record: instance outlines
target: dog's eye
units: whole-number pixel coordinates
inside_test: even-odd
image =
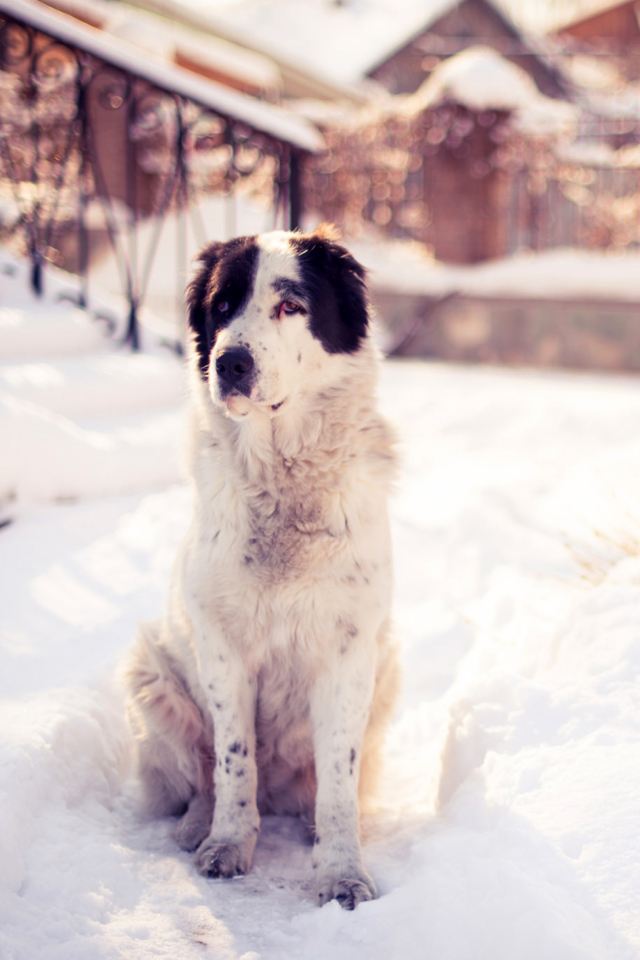
[[[229,311],[229,301],[224,300],[217,303],[217,308],[218,312],[224,314]]]
[[[283,302],[280,308],[279,315],[279,320],[284,316],[289,316],[297,312],[301,312],[302,309],[299,305],[292,301],[287,300]]]

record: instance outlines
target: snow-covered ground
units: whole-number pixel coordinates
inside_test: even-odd
[[[373,234],[365,235],[349,243],[351,249],[368,270],[369,282],[374,288],[382,291],[437,298],[456,293],[465,297],[546,300],[564,300],[636,303],[640,300],[640,255],[635,249],[623,251],[603,251],[572,248],[553,248],[537,252],[522,250],[511,256],[468,265],[458,265],[435,260],[420,243],[413,241],[392,241]]]
[[[179,476],[183,383],[179,361],[161,349],[135,358],[107,342],[99,325],[52,303],[32,304],[14,276],[0,275],[0,388],[3,404],[0,493],[12,522],[0,530],[1,623],[0,666],[0,954],[3,960],[179,960],[204,956],[234,960],[599,960],[637,957],[640,946],[640,677],[640,382],[637,378],[456,367],[420,361],[384,364],[381,403],[403,433],[404,472],[392,508],[397,574],[395,621],[404,646],[405,684],[388,740],[387,765],[379,811],[364,824],[365,860],[378,884],[381,898],[347,914],[334,902],[319,910],[312,901],[310,850],[295,819],[264,820],[252,874],[235,882],[205,881],[173,843],[171,821],[147,822],[140,817],[118,670],[139,619],[162,613],[173,554],[189,514],[189,492]],[[64,284],[58,277],[49,288],[55,297]]]

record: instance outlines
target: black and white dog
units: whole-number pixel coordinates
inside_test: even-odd
[[[396,651],[389,632],[391,568],[387,499],[395,468],[394,437],[376,408],[377,354],[370,337],[363,269],[325,227],[310,235],[278,232],[211,244],[200,254],[201,265],[187,292],[192,337],[191,382],[193,405],[190,462],[195,491],[194,517],[177,560],[167,618],[142,627],[130,666],[131,709],[139,744],[140,769],[152,813],[180,815],[176,838],[183,849],[196,850],[196,867],[205,876],[230,877],[250,869],[262,812],[305,817],[315,835],[313,858],[319,904],[335,898],[347,909],[376,896],[375,885],[362,863],[358,831],[359,801],[372,792],[384,726],[393,704],[398,678]]]

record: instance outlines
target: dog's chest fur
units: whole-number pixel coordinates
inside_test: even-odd
[[[344,390],[325,397],[324,408],[291,430],[285,418],[237,423],[218,417],[211,431],[196,431],[194,458],[199,510],[197,524],[200,545],[189,569],[190,583],[196,582],[198,597],[250,653],[254,662],[268,662],[271,656],[289,646],[302,645],[310,653],[315,641],[326,647],[326,626],[333,621],[338,646],[348,637],[344,625],[353,622],[352,605],[362,606],[362,594],[371,592],[374,607],[376,591],[387,592],[382,583],[388,580],[388,539],[384,502],[394,464],[388,428],[368,402],[345,403]]]

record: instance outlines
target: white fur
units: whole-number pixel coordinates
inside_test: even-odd
[[[358,833],[358,782],[361,800],[372,790],[383,726],[392,706],[397,683],[396,655],[389,631],[391,568],[387,497],[395,466],[391,431],[376,410],[377,355],[368,338],[354,354],[328,354],[309,331],[304,313],[277,319],[278,295],[271,285],[275,277],[299,277],[286,233],[263,236],[252,298],[214,343],[213,358],[223,348],[245,345],[256,359],[256,378],[250,397],[220,398],[212,359],[208,385],[200,378],[195,357],[190,360],[193,407],[190,460],[195,492],[194,517],[177,559],[167,618],[144,627],[130,667],[132,713],[139,739],[141,771],[154,813],[184,813],[176,831],[180,845],[196,851],[196,866],[205,875],[228,876],[249,871],[262,812],[299,814],[316,828],[313,858],[319,903],[336,897],[347,908],[375,896],[375,886],[362,863]]]

